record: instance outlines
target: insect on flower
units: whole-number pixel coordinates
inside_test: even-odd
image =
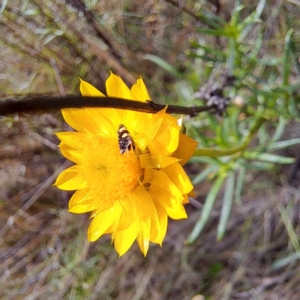
[[[118,130],[118,143],[121,155],[122,153],[123,155],[126,151],[130,151],[132,148],[134,151],[135,147],[135,146],[130,134],[126,127],[122,124],[120,124]]]
[[[87,234],[89,242],[93,242],[106,234],[110,234],[116,250],[120,256],[124,255],[136,240],[145,257],[152,242],[161,246],[166,234],[169,217],[176,220],[187,218],[184,206],[188,201],[188,197],[193,190],[193,185],[182,167],[194,153],[197,143],[180,131],[181,127],[178,123],[178,117],[174,117],[166,113],[167,107],[154,114],[142,112],[109,108],[86,108],[82,109],[75,108],[61,110],[64,118],[76,131],[56,133],[60,140],[60,149],[63,155],[75,163],[58,176],[55,185],[62,190],[76,190],[69,203],[69,212],[76,213],[91,213],[91,221]],[[150,98],[146,86],[141,78],[129,89],[120,77],[111,73],[106,82],[106,89],[108,97],[119,97],[125,99],[145,102]],[[100,97],[106,96],[88,83],[81,79],[80,90],[83,96]]]

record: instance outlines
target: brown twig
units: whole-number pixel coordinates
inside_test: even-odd
[[[99,107],[106,108],[113,108],[137,111],[151,113],[155,113],[165,108],[167,105],[158,104],[151,101],[143,102],[111,97],[85,97],[78,95],[57,96],[41,95],[37,95],[33,96],[29,96],[21,98],[8,99],[0,101],[0,115],[6,115],[18,113],[37,112],[47,112],[60,109],[67,108]],[[181,114],[193,116],[204,111],[215,110],[216,106],[209,106],[187,107],[171,105],[168,105],[167,109],[167,113],[174,114]]]

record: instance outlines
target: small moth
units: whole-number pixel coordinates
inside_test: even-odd
[[[123,155],[126,151],[130,151],[132,148],[134,151],[135,147],[135,146],[130,134],[126,127],[122,124],[120,124],[118,130],[118,143],[121,155],[122,153]]]

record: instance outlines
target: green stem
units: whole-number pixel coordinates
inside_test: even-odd
[[[256,121],[253,127],[251,128],[249,133],[246,137],[242,144],[228,149],[218,149],[204,148],[196,149],[193,156],[203,156],[214,157],[229,156],[245,150],[247,148],[253,137],[257,132],[263,123],[267,121],[267,119],[263,117],[259,117]]]

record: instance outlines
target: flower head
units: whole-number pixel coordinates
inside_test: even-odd
[[[59,148],[64,156],[76,164],[63,171],[58,177],[55,184],[58,188],[65,190],[76,190],[69,203],[69,211],[75,213],[82,213],[91,212],[92,220],[88,230],[88,241],[95,241],[104,234],[110,234],[117,252],[122,255],[127,251],[136,239],[143,254],[147,254],[150,241],[161,245],[167,230],[168,217],[175,219],[181,219],[187,217],[183,204],[188,203],[188,194],[194,189],[182,166],[190,158],[196,147],[196,142],[179,131],[178,118],[166,114],[166,108],[155,114],[108,108],[84,108],[82,109],[62,109],[64,120],[77,131],[56,133],[61,141]],[[116,97],[146,102],[150,97],[142,79],[138,79],[130,90],[120,78],[112,73],[106,82],[107,96]],[[83,96],[106,96],[94,87],[81,79],[80,90]]]

